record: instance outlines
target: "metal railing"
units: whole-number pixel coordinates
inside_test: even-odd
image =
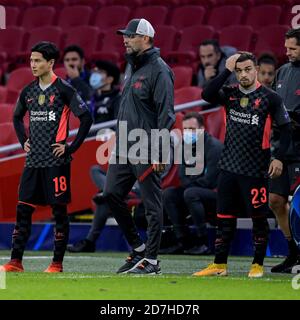
[[[208,103],[202,99],[201,100],[197,100],[195,101],[177,105],[175,107],[175,112],[179,112],[187,109],[199,106],[206,106],[210,104]],[[111,128],[116,126],[117,120],[112,120],[106,122],[93,125],[92,126],[90,130],[90,134],[96,132],[98,132],[100,129]],[[0,154],[10,152],[17,151],[22,149],[21,145],[19,143],[15,143],[15,144],[8,145],[6,146],[0,147]],[[213,112],[217,111],[221,108],[219,107],[215,107],[217,108],[212,108],[208,110],[198,112],[201,114],[204,114]],[[78,131],[78,129],[74,129],[69,132],[69,137],[72,137],[76,135]]]

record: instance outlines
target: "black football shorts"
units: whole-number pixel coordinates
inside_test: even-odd
[[[21,179],[19,189],[19,201],[30,204],[41,205],[68,204],[71,200],[70,179],[70,163],[59,166],[40,168],[25,167]]]

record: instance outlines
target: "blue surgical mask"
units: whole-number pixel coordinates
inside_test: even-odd
[[[188,144],[192,144],[196,142],[198,140],[198,136],[196,132],[192,132],[191,130],[184,130],[183,134],[183,138],[184,142]]]
[[[105,85],[104,80],[104,78],[102,74],[97,72],[93,72],[90,77],[89,80],[90,86],[95,90],[96,90],[100,88],[104,85]]]

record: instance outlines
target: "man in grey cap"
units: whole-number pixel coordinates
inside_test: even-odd
[[[151,274],[160,274],[160,268],[157,258],[160,242],[163,219],[162,194],[159,174],[163,171],[165,166],[162,162],[162,147],[158,145],[154,147],[159,153],[158,158],[152,159],[148,150],[152,143],[150,136],[152,129],[165,129],[170,130],[175,121],[174,104],[174,84],[173,73],[166,63],[161,58],[158,49],[153,47],[154,29],[146,19],[132,19],[125,29],[116,31],[123,36],[128,64],[125,74],[125,81],[120,103],[116,136],[115,162],[110,161],[104,193],[108,204],[125,236],[132,250],[124,265],[116,272],[120,273]],[[145,208],[148,225],[146,243],[141,239],[136,226],[124,200],[134,184],[138,179],[142,198]],[[146,134],[142,138],[147,138],[140,145],[146,149],[136,153],[137,157],[131,156],[130,149],[137,141],[132,142],[128,137],[128,133],[136,129],[143,129]],[[123,143],[119,140],[124,139],[124,135],[121,131],[121,126],[125,122],[127,126],[127,136],[125,141],[128,146],[129,153],[123,150]]]

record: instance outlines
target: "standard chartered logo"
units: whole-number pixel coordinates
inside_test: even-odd
[[[259,116],[257,115],[253,115],[252,117],[251,124],[254,125],[258,125],[259,120]]]
[[[56,121],[56,116],[54,112],[55,111],[50,111],[48,115],[49,115],[49,121]]]
[[[292,288],[295,290],[299,290],[300,288],[300,265],[297,265],[292,268],[292,274],[297,274],[293,277],[292,282]]]

